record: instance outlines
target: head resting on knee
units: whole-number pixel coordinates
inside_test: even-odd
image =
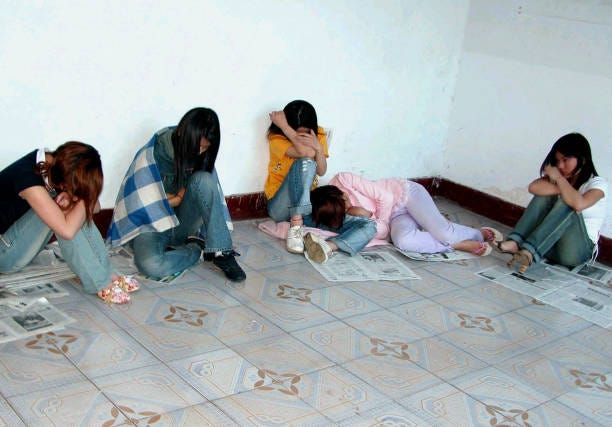
[[[42,177],[48,177],[51,185],[61,192],[67,192],[70,201],[84,200],[86,212],[86,219],[90,223],[103,186],[103,174],[100,156],[95,148],[85,143],[74,141],[70,141],[60,145],[52,154],[52,160],[48,162],[43,162],[38,165]]]
[[[312,207],[312,216],[313,220],[317,225],[321,224],[331,228],[337,229],[341,227],[343,223],[345,215],[345,202],[344,193],[337,187],[333,185],[324,185],[312,190],[310,194],[310,199]]]

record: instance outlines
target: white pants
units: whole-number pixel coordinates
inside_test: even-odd
[[[452,252],[451,244],[466,240],[484,241],[482,235],[479,230],[448,221],[439,211],[432,198],[424,187],[416,182],[406,181],[402,200],[395,206],[394,211],[391,215],[390,228],[390,233],[393,244],[401,250],[422,253]]]

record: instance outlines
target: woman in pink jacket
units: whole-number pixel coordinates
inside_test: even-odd
[[[426,189],[418,183],[403,178],[393,178],[371,181],[350,173],[340,173],[333,177],[329,184],[313,190],[311,197],[313,211],[312,215],[315,223],[337,228],[342,222],[345,214],[375,219],[377,226],[376,239],[391,239],[394,245],[401,250],[410,252],[427,253],[449,252],[453,250],[460,250],[483,256],[490,254],[491,248],[490,243],[503,240],[503,236],[500,232],[490,227],[476,229],[451,222],[440,213]]]

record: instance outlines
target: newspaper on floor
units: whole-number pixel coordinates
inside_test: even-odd
[[[183,270],[167,276],[160,278],[159,279],[141,274],[140,273],[136,275],[137,280],[142,283],[146,283],[147,281],[151,282],[155,282],[167,285],[172,283],[184,274],[187,270]]]
[[[41,297],[52,298],[58,298],[70,295],[68,291],[58,283],[51,282],[47,283],[41,283],[25,286],[0,288],[0,300],[7,296],[22,298],[37,298]]]
[[[50,304],[45,297],[40,298],[22,303],[26,306],[15,307],[15,301],[6,304],[0,300],[0,343],[21,339],[30,336],[60,329],[76,320],[66,315]]]
[[[479,258],[479,256],[465,252],[459,251],[453,251],[445,253],[420,253],[416,252],[404,251],[396,248],[398,252],[411,259],[421,261],[437,262],[444,261],[448,262],[465,260],[468,259]]]
[[[545,259],[544,263],[556,269],[563,271],[568,272],[586,279],[595,281],[607,287],[612,287],[612,270],[608,269],[604,267],[588,263],[582,264],[571,269],[564,266],[553,263]]]
[[[612,326],[612,290],[579,277],[568,271],[562,271],[542,263],[538,263],[529,268],[526,272],[522,274],[506,267],[497,266],[488,268],[474,273],[477,275],[520,293],[537,299],[568,313],[578,316],[603,327],[608,328]]]
[[[309,261],[320,274],[327,280],[332,282],[337,281],[342,282],[347,281],[406,280],[411,280],[420,279],[420,277],[404,264],[393,252],[382,249],[369,249],[363,251],[352,257],[341,252],[336,252],[325,264],[319,264],[312,261],[306,256]]]
[[[9,288],[13,289],[48,283],[55,283],[59,281],[76,277],[65,262],[57,257],[53,249],[48,247],[39,253],[32,262],[18,272],[7,274],[6,273],[0,274],[0,288]]]

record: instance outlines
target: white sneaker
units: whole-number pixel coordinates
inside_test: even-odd
[[[331,256],[333,251],[326,241],[315,234],[309,233],[304,237],[304,242],[305,248],[308,258],[314,262],[319,263],[325,263]]]
[[[297,225],[289,228],[287,233],[286,244],[287,250],[292,253],[300,254],[304,252],[304,247],[303,226]]]

